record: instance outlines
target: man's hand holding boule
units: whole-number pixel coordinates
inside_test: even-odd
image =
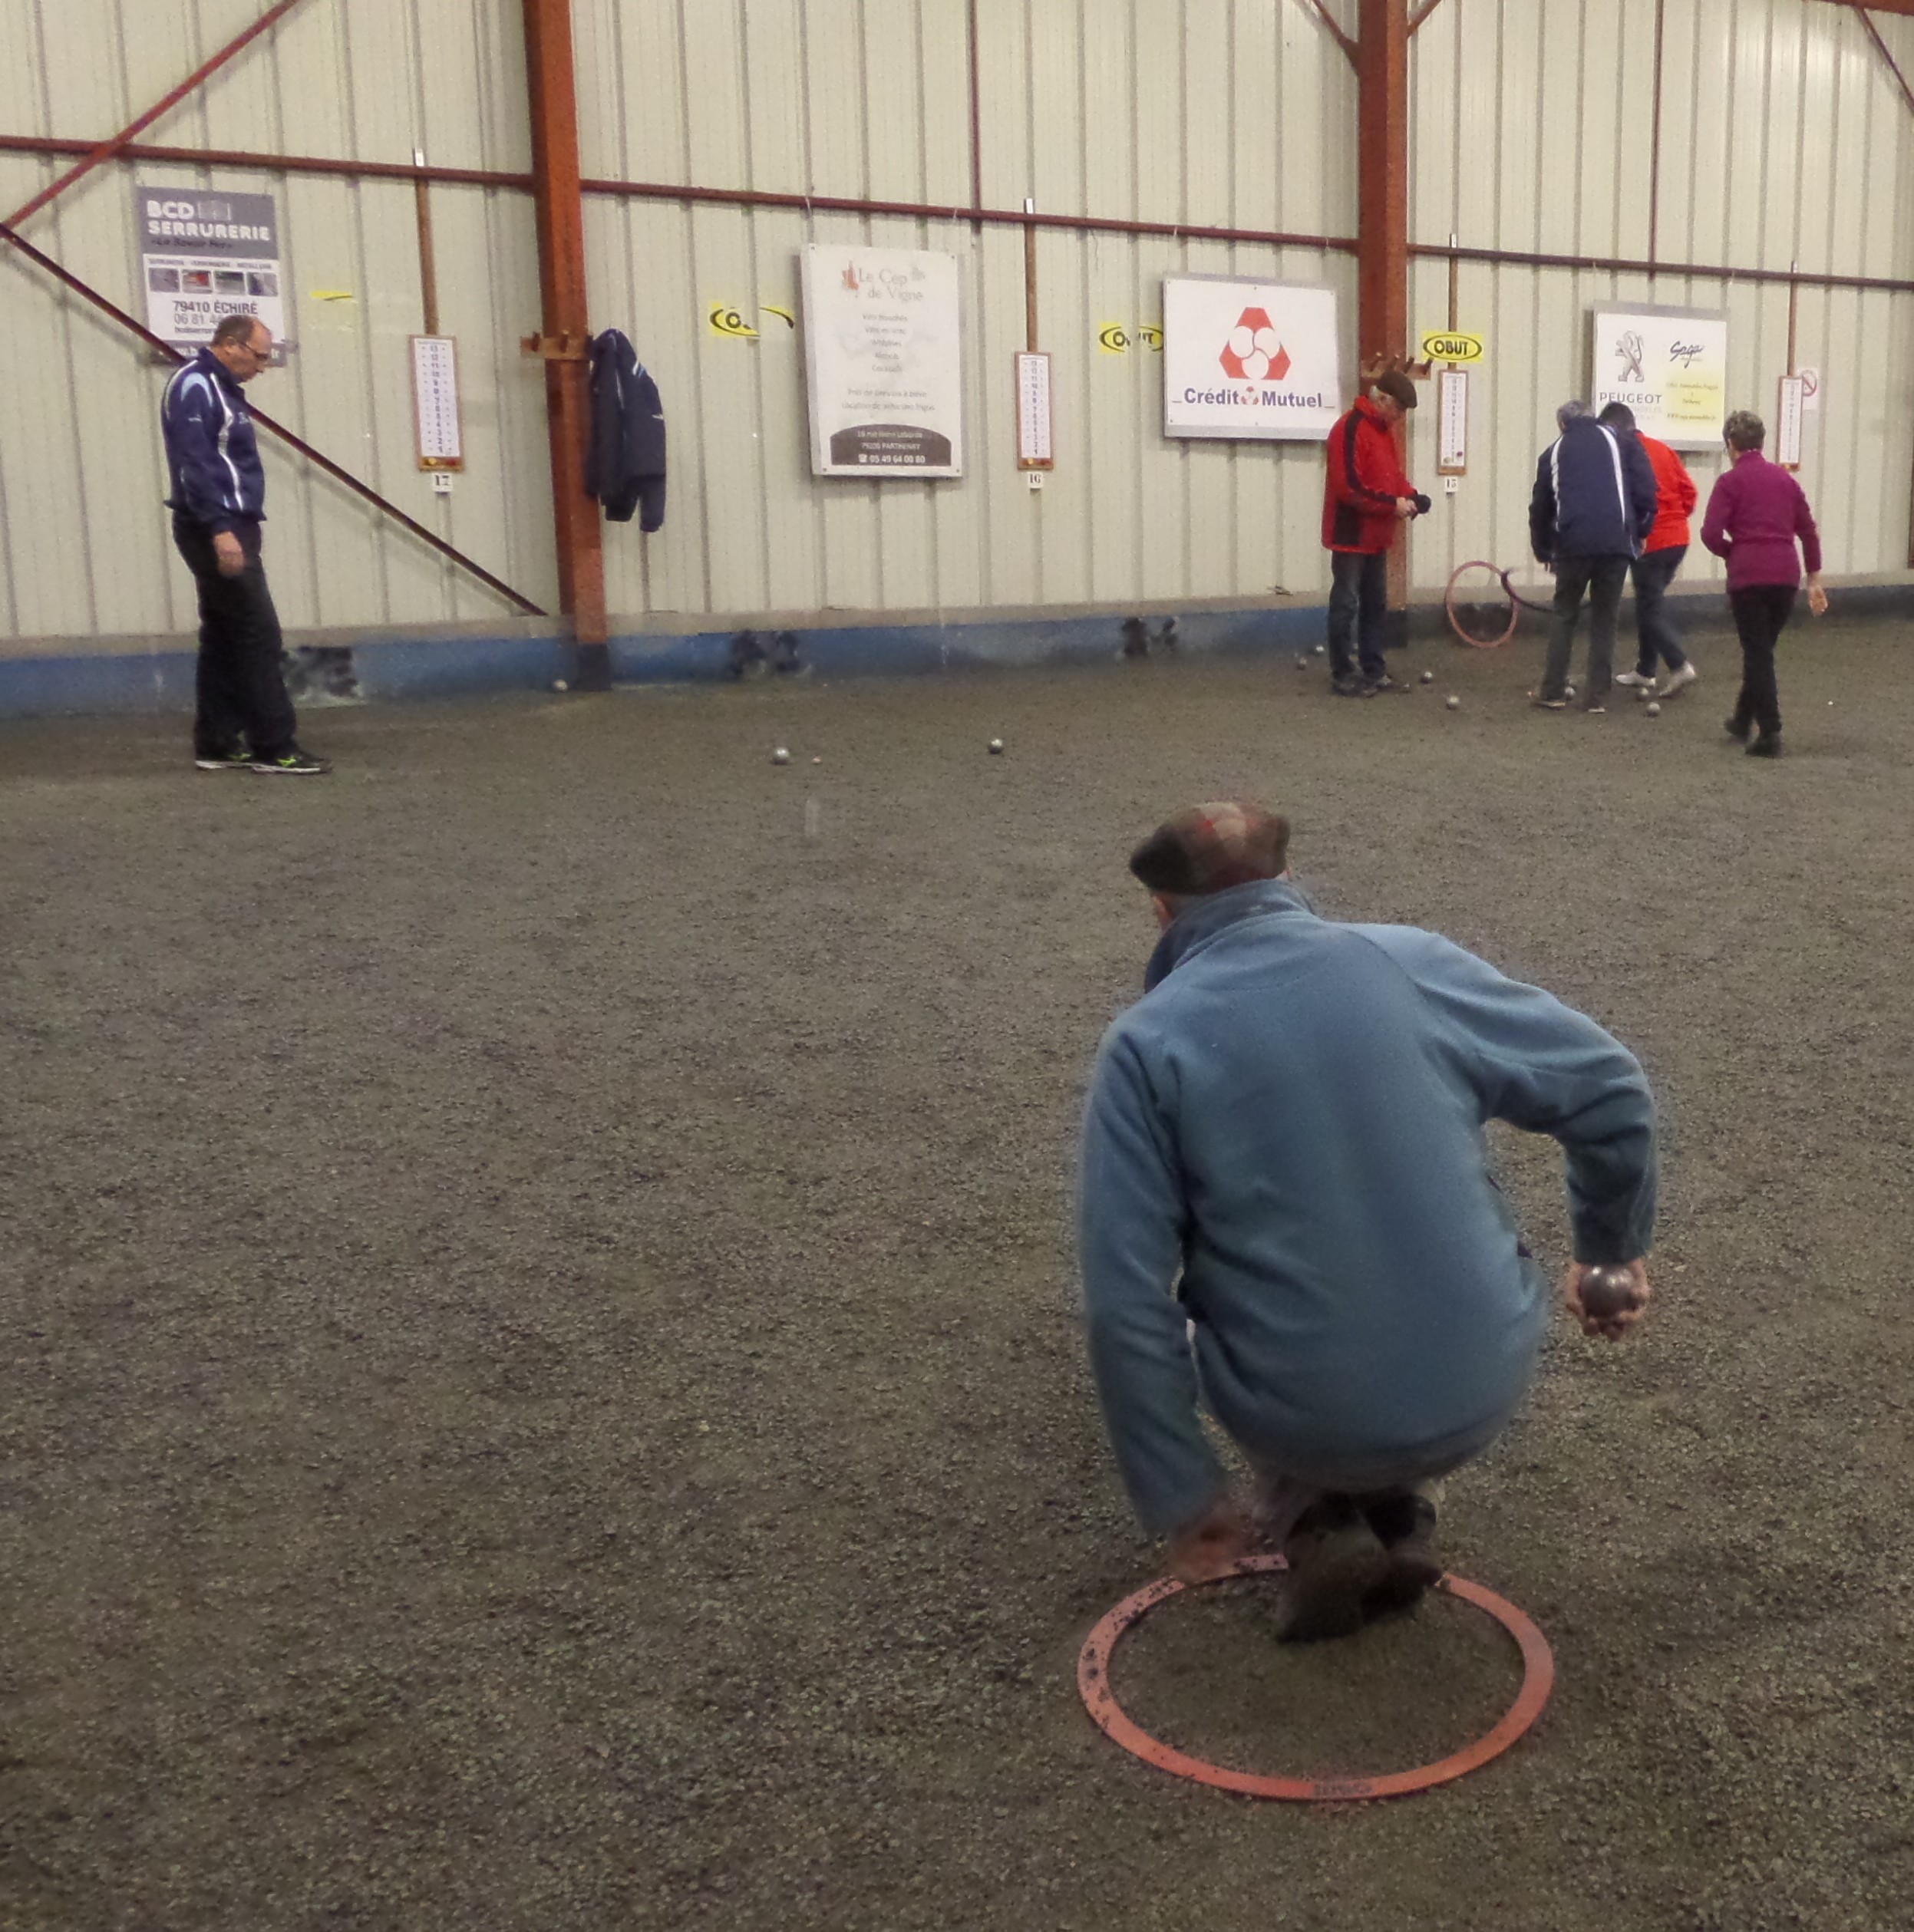
[[[1630,1280],[1627,1298],[1613,1304],[1591,1293],[1585,1303],[1584,1293],[1594,1274],[1609,1272],[1579,1261],[1572,1264],[1563,1281],[1564,1304],[1586,1335],[1619,1342],[1642,1319],[1651,1293],[1643,1258],[1625,1264]]]
[[[223,576],[231,578],[243,575],[246,567],[246,559],[240,540],[237,535],[229,530],[215,532],[210,539],[219,572]]]
[[[1198,1584],[1213,1581],[1228,1574],[1250,1552],[1253,1535],[1248,1518],[1233,1499],[1226,1495],[1218,1498],[1204,1514],[1170,1538],[1166,1564],[1170,1574],[1185,1584]]]

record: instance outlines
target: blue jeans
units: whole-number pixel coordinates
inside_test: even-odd
[[[1332,679],[1341,683],[1356,675],[1358,657],[1362,680],[1373,684],[1387,674],[1384,642],[1388,615],[1388,554],[1335,551],[1332,552],[1332,582],[1328,605],[1327,638]]]
[[[1648,552],[1635,560],[1632,567],[1638,638],[1637,675],[1646,678],[1655,673],[1658,658],[1670,672],[1678,671],[1688,661],[1666,608],[1666,592],[1685,556],[1685,545]]]

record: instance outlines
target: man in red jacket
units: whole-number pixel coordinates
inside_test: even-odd
[[[1414,383],[1401,372],[1386,371],[1335,425],[1327,440],[1328,463],[1322,540],[1332,553],[1332,576],[1327,634],[1333,690],[1338,696],[1368,697],[1405,689],[1388,675],[1384,652],[1388,597],[1387,558],[1399,523],[1427,510],[1430,499],[1417,493],[1402,470],[1394,430],[1418,401]]]
[[[1612,401],[1601,410],[1599,421],[1621,435],[1632,434],[1650,462],[1658,488],[1657,514],[1641,554],[1632,562],[1638,656],[1635,671],[1617,674],[1614,682],[1648,691],[1654,688],[1658,659],[1666,666],[1668,674],[1656,695],[1669,698],[1698,680],[1699,673],[1688,659],[1667,612],[1666,592],[1683,562],[1690,539],[1689,519],[1698,499],[1697,488],[1682,459],[1672,448],[1638,431],[1632,412],[1625,404]]]

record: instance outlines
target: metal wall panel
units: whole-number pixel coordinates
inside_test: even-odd
[[[447,499],[417,470],[407,337],[424,326],[414,196],[411,185],[144,163],[106,166],[30,223],[28,237],[124,308],[143,317],[132,190],[137,179],[272,193],[278,208],[291,357],[256,384],[258,403],[443,536],[540,602],[556,600],[541,370],[518,354],[516,338],[537,326],[539,299],[532,208],[523,193],[442,186],[432,191],[441,328],[457,337],[468,467]],[[9,327],[0,354],[0,611],[13,635],[179,633],[195,625],[190,581],[167,542],[156,407],[167,377],[137,344],[7,251]],[[528,169],[521,28],[516,0],[309,0],[144,137],[162,143],[407,163],[417,148],[440,166]],[[0,43],[34,50],[0,80],[4,130],[94,139],[116,130],[259,15],[256,0],[0,0]],[[477,620],[510,615],[501,601],[269,438],[261,437],[268,471],[269,565],[282,619],[299,628]],[[9,208],[67,165],[8,156],[0,164]]]
[[[1643,259],[1676,262],[1892,279],[1914,276],[1914,119],[1893,76],[1850,10],[1810,0],[1665,0],[1658,168],[1655,168],[1655,1],[1444,0],[1412,43],[1411,237],[1420,243]],[[1785,284],[1464,262],[1459,269],[1458,323],[1489,332],[1491,360],[1473,383],[1470,476],[1414,536],[1414,576],[1431,585],[1468,557],[1521,565],[1530,582],[1526,511],[1536,454],[1553,437],[1555,405],[1588,387],[1587,312],[1612,299],[1723,310],[1730,316],[1730,392],[1772,422],[1787,357],[1788,293]],[[1796,361],[1823,371],[1823,408],[1807,437],[1801,478],[1820,519],[1830,572],[1893,572],[1907,565],[1914,426],[1914,295],[1808,288],[1799,291]],[[1425,256],[1412,269],[1412,321],[1419,329],[1448,321],[1448,265]],[[1875,22],[1906,71],[1914,73],[1914,21],[1878,16]],[[1422,474],[1435,470],[1435,424],[1416,424],[1413,453]],[[1687,459],[1705,498],[1721,459],[1698,452]],[[1722,569],[1696,546],[1684,574],[1720,579]]]
[[[1040,232],[1040,343],[1054,358],[1058,468],[1038,494],[1015,471],[1010,357],[1025,341],[1022,233],[962,220],[591,197],[586,231],[594,323],[625,326],[659,381],[671,425],[670,513],[662,532],[607,531],[608,601],[615,614],[944,608],[1319,591],[1321,456],[1312,447],[1171,441],[1160,435],[1161,358],[1101,349],[1101,328],[1154,324],[1166,273],[1263,275],[1337,287],[1354,358],[1355,263],[1340,252],[1106,232]],[[1846,274],[1907,275],[1914,261],[1914,117],[1851,12],[1808,0],[1443,0],[1412,43],[1411,234],[1418,242],[1635,258]],[[1356,221],[1355,79],[1339,47],[1303,0],[978,0],[982,196],[992,206],[1348,236]],[[460,338],[469,467],[448,503],[415,471],[404,338],[421,325],[411,186],[141,165],[142,176],[268,190],[277,196],[296,352],[257,392],[265,405],[531,596],[555,598],[542,371],[516,351],[539,311],[532,209],[522,192],[446,186],[433,192],[443,325]],[[972,189],[967,7],[960,0],[573,0],[586,176],[962,206]],[[12,258],[0,269],[15,324],[0,347],[0,620],[15,636],[190,629],[190,585],[166,543],[154,407],[163,374]],[[152,134],[167,142],[511,170],[530,168],[519,0],[311,0]],[[1476,382],[1470,476],[1413,538],[1414,579],[1435,584],[1464,556],[1525,559],[1527,490],[1556,402],[1585,384],[1588,307],[1616,296],[1728,309],[1735,390],[1771,413],[1787,346],[1786,288],[1711,279],[1464,263],[1457,319],[1489,330],[1493,360]],[[969,474],[953,484],[812,478],[797,314],[797,259],[807,242],[847,239],[952,252],[962,271]],[[1826,526],[1830,569],[1879,571],[1905,563],[1914,442],[1914,296],[1803,289],[1797,353],[1827,377],[1803,476]],[[258,14],[259,0],[0,0],[0,33],[27,55],[0,68],[0,130],[87,137],[114,129]],[[493,597],[269,445],[273,579],[289,625],[386,625],[502,615]],[[61,259],[137,311],[130,169],[114,167],[37,218],[33,232]],[[1447,264],[1424,256],[1412,268],[1413,321],[1447,321]],[[5,156],[0,187],[21,200],[55,165]],[[1655,28],[1665,15],[1659,167],[1654,169]],[[1914,71],[1914,22],[1880,18],[1879,31]],[[1434,472],[1433,410],[1415,424],[1414,463]],[[718,334],[707,318],[734,305],[756,335]]]
[[[1015,470],[1011,356],[1025,345],[1022,232],[965,222],[631,202],[592,206],[589,215],[594,318],[627,326],[660,384],[672,429],[671,514],[657,536],[609,534],[607,596],[614,611],[911,608],[1260,593],[1319,575],[1320,457],[1312,447],[1170,442],[1161,437],[1161,358],[1139,345],[1120,356],[1098,348],[1100,328],[1156,324],[1165,273],[1228,273],[1332,282],[1343,290],[1353,351],[1353,262],[1338,254],[1102,233],[1038,233],[1040,345],[1053,354],[1058,470],[1036,495]],[[1354,223],[1353,134],[1354,77],[1335,41],[1293,0],[978,0],[982,194],[987,206],[1127,219],[1347,234]],[[965,8],[938,0],[577,0],[584,167],[587,175],[961,206],[972,193]],[[771,311],[797,312],[797,262],[807,242],[842,240],[945,250],[959,258],[965,308],[968,474],[960,483],[860,483],[810,476],[800,335]],[[759,331],[754,340],[715,334],[707,317],[732,305]]]

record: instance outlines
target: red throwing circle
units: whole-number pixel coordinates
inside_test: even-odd
[[[1149,1611],[1190,1587],[1172,1578],[1161,1578],[1118,1604],[1092,1630],[1079,1657],[1077,1676],[1080,1693],[1093,1720],[1118,1745],[1159,1769],[1214,1787],[1256,1798],[1307,1802],[1351,1802],[1408,1795],[1460,1778],[1500,1755],[1531,1727],[1548,1702],[1555,1676],[1552,1652],[1538,1627],[1520,1609],[1479,1584],[1445,1574],[1434,1587],[1486,1612],[1507,1630],[1520,1648],[1525,1667],[1523,1683],[1513,1703],[1490,1732],[1454,1754],[1427,1766],[1370,1777],[1303,1779],[1267,1776],[1228,1769],[1183,1753],[1143,1731],[1121,1709],[1110,1685],[1110,1665],[1118,1642]],[[1286,1566],[1280,1555],[1248,1557],[1216,1581],[1279,1570]]]

